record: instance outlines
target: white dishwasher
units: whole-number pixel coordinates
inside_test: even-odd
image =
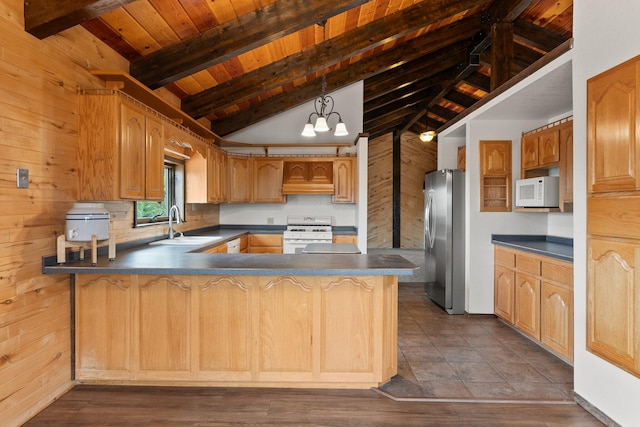
[[[238,238],[227,242],[227,253],[240,253],[240,239]]]

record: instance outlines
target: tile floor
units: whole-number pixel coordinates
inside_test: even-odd
[[[379,389],[394,398],[419,398],[503,401],[550,401],[565,402],[572,401],[573,371],[571,366],[539,346],[492,315],[449,315],[425,297],[422,283],[401,283],[399,287],[398,330],[398,375]]]

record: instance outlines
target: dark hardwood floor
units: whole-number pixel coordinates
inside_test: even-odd
[[[533,344],[491,316],[447,316],[424,297],[419,284],[401,284],[399,295],[399,374],[390,384],[378,390],[323,390],[232,388],[142,387],[78,385],[31,420],[26,426],[218,426],[241,425],[280,426],[517,426],[598,426],[603,425],[571,399],[571,367]]]

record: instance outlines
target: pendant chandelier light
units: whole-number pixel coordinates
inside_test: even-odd
[[[422,142],[427,143],[425,142],[430,142],[435,138],[436,134],[437,133],[433,130],[426,130],[425,132],[420,133],[419,138]],[[425,110],[425,125],[427,129],[428,129],[428,110]]]
[[[326,75],[324,67],[322,70],[322,78],[321,95],[315,99],[314,104],[315,111],[310,114],[308,120],[303,129],[302,136],[311,137],[316,136],[316,132],[325,132],[330,130],[328,120],[332,115],[336,115],[338,119],[335,129],[334,136],[346,136],[348,133],[346,126],[338,112],[334,111],[334,101],[332,97],[326,94]],[[326,39],[326,20],[317,24],[323,28],[323,46]],[[315,115],[316,119],[315,124],[313,124],[312,119]]]

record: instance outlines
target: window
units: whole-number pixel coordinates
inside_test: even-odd
[[[135,215],[134,216],[134,227],[164,224],[168,223],[168,212],[170,207],[175,204],[179,207],[181,215],[184,219],[185,206],[184,199],[184,164],[172,159],[165,159],[164,172],[164,198],[162,202],[150,201],[136,201],[134,204]]]

